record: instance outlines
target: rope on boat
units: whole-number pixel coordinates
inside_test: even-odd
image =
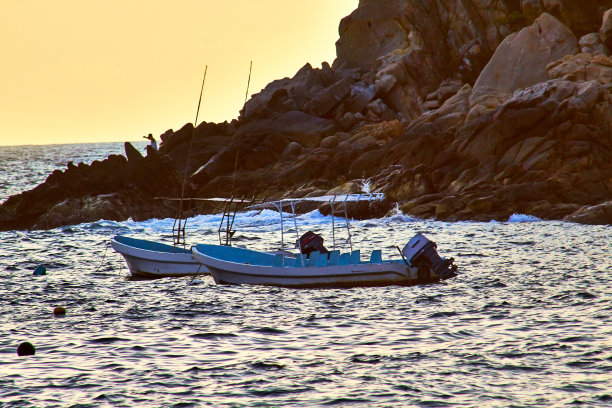
[[[197,271],[196,270],[196,275],[193,275],[187,284],[188,286],[193,284],[196,278],[200,276],[198,275],[203,265],[201,264],[200,264]]]

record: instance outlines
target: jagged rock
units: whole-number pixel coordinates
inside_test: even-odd
[[[445,101],[456,94],[461,89],[463,85],[460,81],[447,79],[441,83],[439,88],[434,92],[430,93],[425,99],[425,102],[423,106],[426,110],[434,110],[440,108]]]
[[[117,220],[132,217],[137,220],[144,214],[151,216],[156,213],[163,215],[167,213],[162,203],[154,200],[155,196],[175,196],[180,186],[181,180],[170,159],[157,153],[143,157],[131,144],[125,143],[126,153],[131,158],[127,160],[124,156],[112,155],[103,161],[95,161],[90,165],[69,163],[65,171],[56,171],[49,176],[46,182],[29,191],[12,197],[3,204],[0,213],[0,229],[23,228],[52,228],[62,225],[92,221],[103,218]],[[125,197],[137,197],[129,200]]]
[[[565,133],[564,122],[572,116],[573,112],[597,116],[593,123],[599,123],[603,126],[599,129],[591,127],[588,133],[607,135],[609,131],[606,117],[610,115],[607,110],[611,106],[607,100],[609,94],[605,88],[596,82],[575,82],[556,80],[544,82],[515,93],[513,97],[490,114],[477,120],[466,122],[460,133],[464,135],[455,141],[459,152],[474,158],[489,157],[497,162],[514,144],[531,136],[552,136],[556,126],[560,126],[559,133]]]
[[[118,221],[125,219],[130,215],[124,211],[125,206],[118,193],[109,194],[92,197],[85,197],[80,199],[74,198],[70,198],[59,203],[53,206],[40,217],[34,227],[37,229],[49,229],[58,227],[64,225],[77,224],[85,222],[93,222],[101,219]]]
[[[575,54],[578,50],[576,37],[569,29],[550,14],[544,13],[530,26],[505,38],[479,76],[473,88],[470,101],[472,107],[479,106],[489,109],[493,109],[511,97],[512,93],[516,90],[525,88],[547,80],[548,76],[546,70],[547,65],[569,54]],[[478,115],[471,113],[472,119]]]
[[[326,88],[319,90],[304,106],[305,110],[312,115],[321,116],[326,115],[348,95],[351,93],[352,79],[347,77],[339,79],[340,80]]]
[[[437,203],[435,211],[435,215],[437,219],[444,219],[457,212],[463,209],[466,205],[466,203],[458,197],[451,195],[444,198]]]
[[[360,220],[374,218],[378,218],[382,217],[388,213],[394,205],[394,201],[387,199],[380,201],[358,201],[360,202],[350,201],[345,203],[341,203],[343,196],[339,196],[334,206],[334,211],[337,215],[344,216],[344,209],[346,206],[346,214],[351,218]],[[326,216],[331,214],[332,209],[330,204],[326,203],[318,207],[321,214]]]
[[[324,115],[349,93],[352,80],[351,71],[341,72],[333,71],[328,64],[324,63],[321,69],[314,69],[309,63],[299,70],[293,78],[287,78],[271,82],[259,93],[252,96],[245,106],[242,119],[248,122],[268,117],[273,114],[299,110],[315,115]]]
[[[603,84],[612,84],[612,58],[604,55],[595,55],[588,53],[581,53],[574,55],[569,55],[548,65],[547,70],[549,77],[553,79],[562,79],[574,81],[597,81]]]
[[[126,155],[128,162],[138,162],[142,160],[143,158],[142,154],[129,142],[125,142],[124,147]],[[71,167],[69,164],[68,168],[70,169]]]
[[[392,204],[384,204],[383,216],[397,200],[404,211],[416,216],[455,220],[504,220],[514,212],[531,213],[542,218],[561,219],[583,207],[608,202],[612,194],[612,99],[609,49],[611,12],[612,0],[465,0],[461,1],[361,0],[358,9],[342,21],[334,66],[324,63],[319,69],[306,64],[293,77],[274,81],[248,101],[238,120],[223,124],[201,123],[195,130],[191,124],[163,133],[159,151],[149,150],[145,158],[129,144],[125,156],[113,156],[90,165],[69,163],[64,171],[54,171],[41,186],[10,198],[0,208],[0,228],[48,227],[65,223],[81,222],[97,216],[142,218],[168,215],[168,207],[156,196],[176,196],[185,182],[186,194],[283,197],[323,194],[351,180],[369,179],[372,191],[384,192]],[[378,209],[357,207],[360,216],[376,216]]]
[[[358,193],[363,193],[363,183],[360,181],[350,181],[341,185],[329,190],[327,193],[329,195],[349,194]]]
[[[337,128],[333,121],[315,116],[299,111],[291,111],[280,114],[276,114],[263,119],[254,120],[245,124],[240,131],[245,135],[245,139],[273,134],[281,134],[290,141],[294,141],[305,147],[314,147],[319,145],[323,137],[333,134]]]

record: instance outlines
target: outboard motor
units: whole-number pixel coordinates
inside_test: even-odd
[[[442,280],[456,276],[457,266],[453,264],[454,260],[453,258],[443,260],[436,251],[437,246],[436,243],[431,241],[418,232],[408,243],[403,249],[402,253],[410,264],[418,268],[418,272],[419,278],[423,279],[430,275],[429,270],[433,271]]]
[[[323,245],[324,240],[321,236],[311,231],[306,232],[300,239],[296,241],[296,247],[301,249],[301,253],[309,256],[313,251],[318,251],[322,254],[328,254],[329,252]]]

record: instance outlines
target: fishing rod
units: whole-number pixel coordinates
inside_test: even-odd
[[[203,78],[194,122],[193,129],[185,162],[185,168],[181,190],[181,196],[173,226],[173,232],[174,246],[181,245],[186,246],[185,237],[185,229],[187,221],[187,216],[183,221],[183,205],[187,176],[189,167],[189,163],[193,142],[195,136],[200,108],[203,94],[207,71],[207,66],[206,64]]]
[[[238,131],[237,149],[235,159],[235,164],[232,178],[231,195],[233,196],[235,184],[235,178],[239,156],[241,135],[243,123],[246,119],[246,106],[250,84],[251,79],[253,62],[251,60],[250,64],[249,73],[246,92],[243,107],[243,120],[240,124]]]
[[[221,245],[231,246],[231,241],[234,233],[233,226],[238,206],[245,202],[244,196],[239,202],[234,202],[234,195],[235,179],[239,157],[241,136],[243,123],[246,119],[246,104],[247,102],[251,79],[253,62],[251,60],[250,64],[247,85],[243,107],[243,119],[240,123],[237,132],[238,136],[237,137],[236,153],[229,200],[226,203],[218,230],[219,234],[219,241]],[[224,231],[225,233],[225,241],[224,243],[221,236]]]

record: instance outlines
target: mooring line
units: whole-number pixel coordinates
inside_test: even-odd
[[[105,250],[102,260],[100,264],[96,270],[94,270],[94,273],[96,273],[99,271],[103,264],[106,257],[107,251],[111,243],[111,240],[108,240]]]

